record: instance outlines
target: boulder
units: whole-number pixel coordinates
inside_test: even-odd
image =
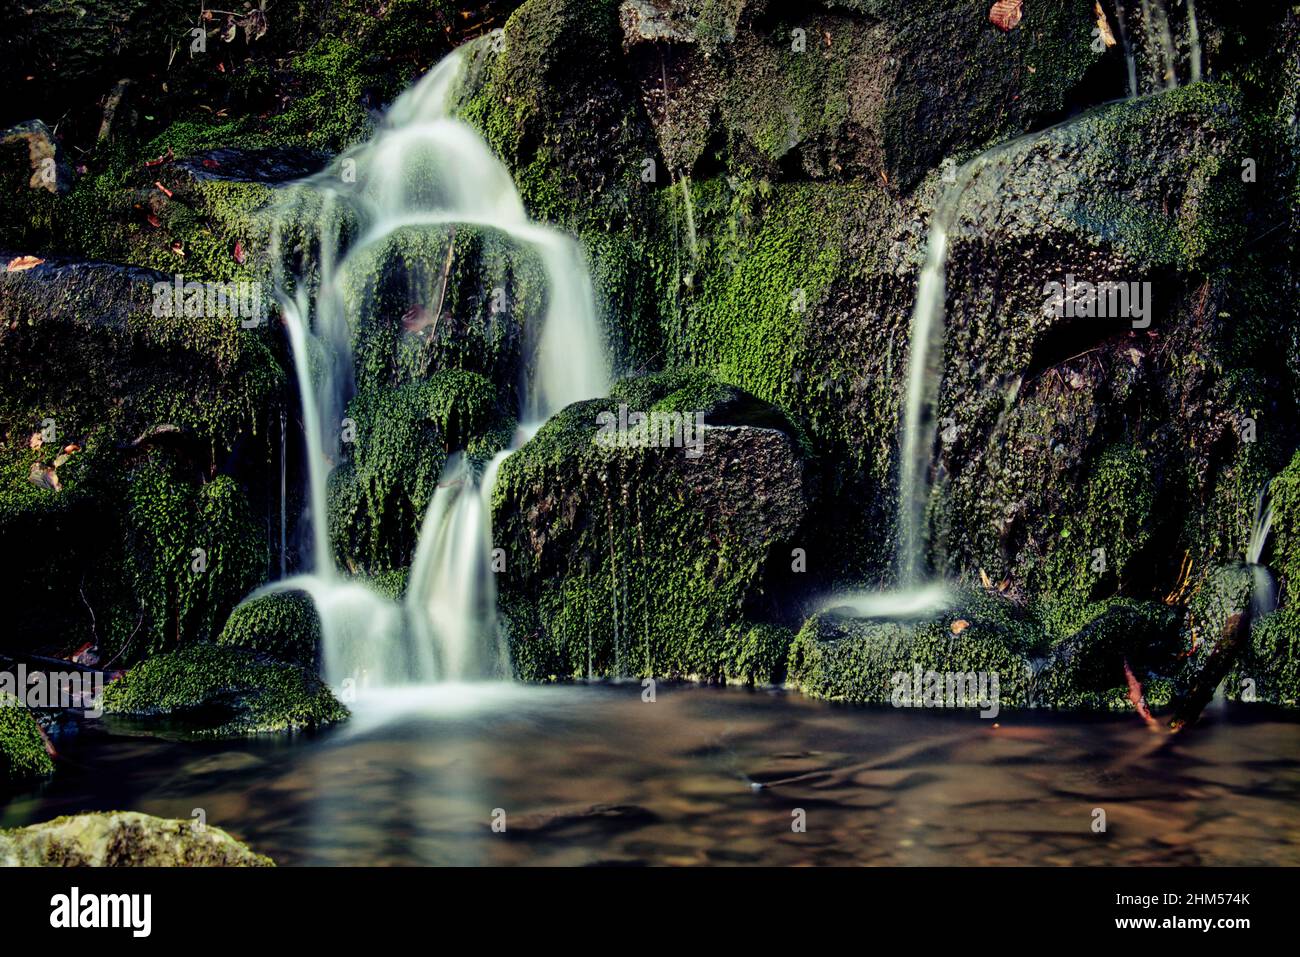
[[[4,691],[0,696],[0,785],[47,776],[53,772],[54,766],[35,718],[13,696]]]
[[[208,738],[232,738],[258,734],[315,730],[346,719],[349,713],[314,672],[247,649],[198,642],[169,654],[157,655],[137,665],[104,690],[103,707],[105,714],[150,719],[167,718],[166,726],[186,736]]]
[[[791,553],[807,508],[801,436],[773,409],[709,377],[685,372],[626,381],[615,388],[611,399],[576,403],[559,413],[500,467],[492,498],[494,544],[503,550],[505,569],[497,578],[516,670],[527,680],[630,675],[769,681],[780,671],[780,635],[755,630],[744,622],[774,601],[781,581],[790,582]],[[687,418],[683,443],[640,445],[642,432],[618,430],[635,412]],[[619,434],[634,438],[619,446]]]
[[[217,640],[218,645],[238,647],[264,653],[278,660],[300,664],[313,669],[319,662],[320,622],[314,603],[305,592],[294,591],[272,593],[244,601],[229,616]]]
[[[78,814],[20,828],[0,830],[0,867],[273,867],[272,859],[256,853],[221,829],[191,820],[168,820],[137,812],[118,811]]]
[[[8,152],[11,147],[18,146],[25,147],[31,173],[28,186],[33,189],[42,189],[54,194],[66,193],[72,186],[72,173],[53,133],[42,120],[36,119],[24,122],[0,132],[0,151]]]

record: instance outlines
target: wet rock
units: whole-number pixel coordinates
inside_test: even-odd
[[[243,648],[198,643],[177,651],[153,657],[137,665],[105,689],[103,707],[106,714],[169,720],[167,727],[193,737],[226,738],[277,732],[312,730],[347,719],[349,713],[314,672]]]
[[[1178,727],[1195,722],[1250,641],[1253,596],[1255,591],[1258,566],[1236,564],[1219,567],[1209,574],[1189,605],[1182,635],[1185,660],[1177,679],[1177,695],[1174,725]]]
[[[230,615],[217,640],[218,644],[263,652],[281,661],[293,662],[312,668],[317,664],[320,639],[320,620],[311,598],[304,592],[286,592],[269,594],[243,602]]]
[[[979,675],[986,676],[985,691],[993,691],[992,676],[996,674],[998,706],[1021,707],[1034,703],[1036,663],[1034,657],[1043,637],[1033,625],[1020,619],[1011,607],[983,596],[967,595],[957,600],[952,608],[917,621],[888,621],[843,617],[833,609],[813,616],[804,625],[790,650],[789,682],[805,693],[827,699],[881,704],[913,701],[915,681],[919,675],[922,695],[926,694],[928,672],[937,674],[940,697],[946,696],[949,676],[975,676],[970,695],[974,695]],[[948,707],[982,708],[977,702],[969,698]],[[907,695],[896,697],[900,689]]]
[[[168,820],[141,813],[120,811],[73,815],[26,827],[0,831],[0,867],[195,867],[274,866],[270,858],[256,853],[221,829],[184,820]]]
[[[225,148],[212,150],[175,160],[170,167],[192,181],[198,182],[217,181],[254,183],[276,186],[285,184],[321,171],[327,159],[323,154],[302,148],[284,147],[269,147],[260,149]]]
[[[615,388],[612,399],[576,403],[555,416],[530,442],[503,462],[493,496],[494,539],[505,555],[505,571],[497,577],[516,669],[529,679],[599,675],[695,676],[706,679],[772,680],[755,670],[779,669],[780,634],[752,630],[745,617],[774,599],[808,506],[800,436],[776,410],[706,376],[684,372],[627,381]],[[647,435],[618,427],[634,414],[654,412],[679,426],[656,434],[678,436],[677,445],[602,445],[597,432],[609,437]]]
[[[39,119],[24,122],[0,132],[0,148],[7,152],[14,147],[25,147],[29,164],[32,171],[29,182],[30,188],[45,190],[54,194],[66,193],[72,186],[72,172],[63,156],[53,132]]]
[[[1179,616],[1174,610],[1161,603],[1119,598],[1110,600],[1095,608],[1095,617],[1075,634],[1054,644],[1037,681],[1037,690],[1043,702],[1058,707],[1105,708],[1126,700],[1125,664],[1137,675],[1144,677],[1153,671],[1171,672],[1179,646],[1178,635]]]
[[[32,714],[7,692],[0,692],[0,784],[42,777],[53,773],[54,766],[37,722]]]

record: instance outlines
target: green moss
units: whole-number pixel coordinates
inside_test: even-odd
[[[274,866],[269,858],[255,853],[221,829],[210,825],[198,828],[196,819],[167,820],[136,812],[112,811],[63,816],[42,823],[0,831],[0,866],[81,868],[86,867],[213,867]]]
[[[179,651],[154,657],[138,665],[104,690],[104,709],[107,714],[153,717],[165,716],[186,723],[188,730],[197,737],[233,737],[272,732],[316,729],[348,718],[348,711],[314,673],[295,665],[276,661],[246,649],[199,643]]]
[[[1128,578],[1151,538],[1155,480],[1144,451],[1134,446],[1120,445],[1106,449],[1098,458],[1072,510],[1062,518],[1057,545],[1045,561],[1031,569],[1029,585],[1037,610],[1052,636],[1059,638],[1075,633],[1096,612],[1091,603],[1113,591]]]
[[[270,594],[243,602],[232,612],[217,640],[219,645],[240,647],[265,653],[279,660],[299,663],[311,667],[317,662],[320,637],[320,621],[311,597],[300,592]]]
[[[1248,686],[1253,692],[1253,701],[1296,707],[1300,702],[1300,610],[1288,606],[1253,623],[1249,645],[1224,685],[1229,697],[1239,701]]]
[[[870,703],[890,703],[896,675],[904,673],[910,677],[916,668],[942,673],[997,673],[1000,706],[1021,708],[1032,702],[1033,669],[1021,634],[995,619],[965,618],[952,614],[936,620],[915,623],[873,622],[816,615],[806,621],[791,645],[788,662],[789,682],[804,693],[826,699]],[[953,622],[960,620],[968,622],[957,634],[952,631]]]
[[[449,452],[498,427],[497,391],[490,381],[478,374],[452,369],[439,372],[426,381],[413,381],[397,388],[371,388],[360,392],[349,406],[348,415],[356,424],[356,438],[350,449],[350,459],[330,476],[331,531],[337,558],[342,563],[375,572],[409,566],[421,523],[432,498]]]
[[[1274,510],[1272,559],[1265,559],[1279,575],[1285,588],[1284,602],[1288,607],[1300,608],[1300,528],[1300,452],[1297,452],[1285,470],[1274,479],[1269,487]]]
[[[1113,709],[1118,699],[1122,707],[1129,707],[1124,669],[1126,664],[1147,687],[1152,670],[1163,671],[1166,679],[1173,670],[1179,648],[1178,632],[1179,616],[1174,610],[1160,603],[1117,598],[1089,606],[1079,615],[1088,622],[1079,631],[1055,645],[1045,668],[1038,677],[1037,689],[1042,701],[1061,708]],[[1116,688],[1124,689],[1117,700]],[[1154,706],[1156,702],[1148,696],[1148,704]]]
[[[45,776],[54,773],[54,764],[46,749],[35,718],[9,692],[0,692],[0,782],[10,782]]]
[[[138,653],[163,651],[185,641],[215,638],[233,607],[260,581],[268,562],[264,532],[252,520],[246,498],[229,476],[221,476],[197,488],[188,482],[177,464],[166,455],[153,452],[131,471],[125,487],[126,558],[123,573],[128,593],[117,627],[143,629],[143,637],[133,649]],[[120,643],[136,638],[134,630],[129,637],[120,635]]]
[[[612,411],[620,398],[575,403],[554,416],[526,446],[503,461],[493,493],[494,539],[510,558],[498,584],[517,671],[528,680],[614,675],[672,676],[764,682],[779,676],[779,631],[746,625],[746,610],[761,592],[774,545],[796,531],[804,510],[796,444],[776,431],[706,432],[703,457],[692,461],[677,449],[605,447],[594,442],[597,414]],[[689,388],[697,398],[734,396],[697,374],[675,373],[614,387],[615,397],[657,403]],[[745,455],[749,478],[733,486],[724,463]]]
[[[729,638],[731,657],[725,666],[725,673],[731,678],[747,684],[779,683],[784,679],[789,651],[795,635],[794,629],[770,623],[761,623],[750,626],[738,625],[732,629]]]

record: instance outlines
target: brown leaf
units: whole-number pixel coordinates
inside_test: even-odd
[[[38,257],[27,255],[13,258],[8,264],[7,271],[14,272],[27,270],[44,263],[43,259]]]
[[[243,265],[246,260],[246,254],[242,243],[242,239],[237,239],[236,243],[233,250],[233,258],[238,264]]]
[[[155,181],[155,186],[169,198],[173,198],[173,192],[165,186],[159,181]]]
[[[148,168],[161,165],[174,159],[174,155],[170,146],[167,151],[163,154],[156,158],[145,162],[144,166]]]
[[[29,439],[29,449],[38,449],[42,447],[43,443],[42,433],[38,431],[32,433]]]
[[[1023,0],[998,0],[993,5],[988,16],[992,23],[1004,31],[1009,31],[1013,29],[1021,22],[1022,14]]]
[[[962,619],[958,619],[951,624],[950,628],[952,635],[959,635],[969,627],[969,621]]]
[[[987,589],[992,587],[992,581],[986,572],[980,567],[979,573],[982,586]]]
[[[171,251],[182,258],[185,258],[185,251],[182,242],[178,241],[174,241],[171,245]]]
[[[1100,36],[1106,48],[1114,47],[1117,42],[1108,22],[1106,14],[1099,1],[1095,3],[1094,10],[1097,22],[1097,27]]]
[[[155,228],[160,228],[162,225],[161,221],[154,213],[149,213],[146,217],[148,223]]]

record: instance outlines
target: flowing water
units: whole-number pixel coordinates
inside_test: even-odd
[[[508,171],[473,129],[451,116],[451,103],[465,65],[464,47],[448,56],[393,104],[373,138],[337,159],[330,169],[304,182],[300,189],[315,199],[315,259],[294,276],[278,275],[277,286],[302,402],[307,451],[311,573],[287,578],[257,593],[300,588],[312,596],[321,617],[324,670],[329,681],[380,685],[509,676],[509,660],[497,626],[491,566],[490,493],[500,456],[479,476],[460,455],[450,458],[421,527],[405,600],[400,608],[357,581],[345,579],[335,568],[328,527],[328,477],[337,457],[343,413],[354,389],[352,340],[358,312],[375,307],[373,301],[356,301],[347,283],[354,270],[369,268],[371,252],[400,234],[469,225],[497,231],[537,256],[546,277],[546,313],[540,317],[521,415],[525,435],[564,405],[608,392],[609,366],[592,288],[581,249],[570,237],[530,220]],[[273,261],[282,262],[280,228],[274,235]],[[301,213],[301,194],[290,212]]]
[[[1252,619],[1256,619],[1276,610],[1278,602],[1277,585],[1273,574],[1263,563],[1263,555],[1272,529],[1274,518],[1274,508],[1270,493],[1270,488],[1267,484],[1258,497],[1255,517],[1244,558],[1252,572],[1254,583],[1252,599]]]
[[[359,701],[350,724],[311,739],[189,743],[106,734],[101,725],[61,742],[61,773],[42,788],[17,795],[0,813],[0,827],[18,826],[88,809],[130,809],[188,821],[193,810],[282,864],[627,864],[1178,865],[1300,865],[1300,727],[1295,716],[1227,704],[1187,734],[1154,736],[1136,717],[1003,712],[996,725],[966,712],[837,706],[784,692],[660,685],[655,703],[642,702],[640,684],[540,687],[503,684],[397,689],[378,701]],[[1106,810],[1107,832],[1091,831],[1096,807]],[[491,831],[494,810],[505,813],[506,832]],[[791,830],[796,810],[806,813],[806,833]]]

